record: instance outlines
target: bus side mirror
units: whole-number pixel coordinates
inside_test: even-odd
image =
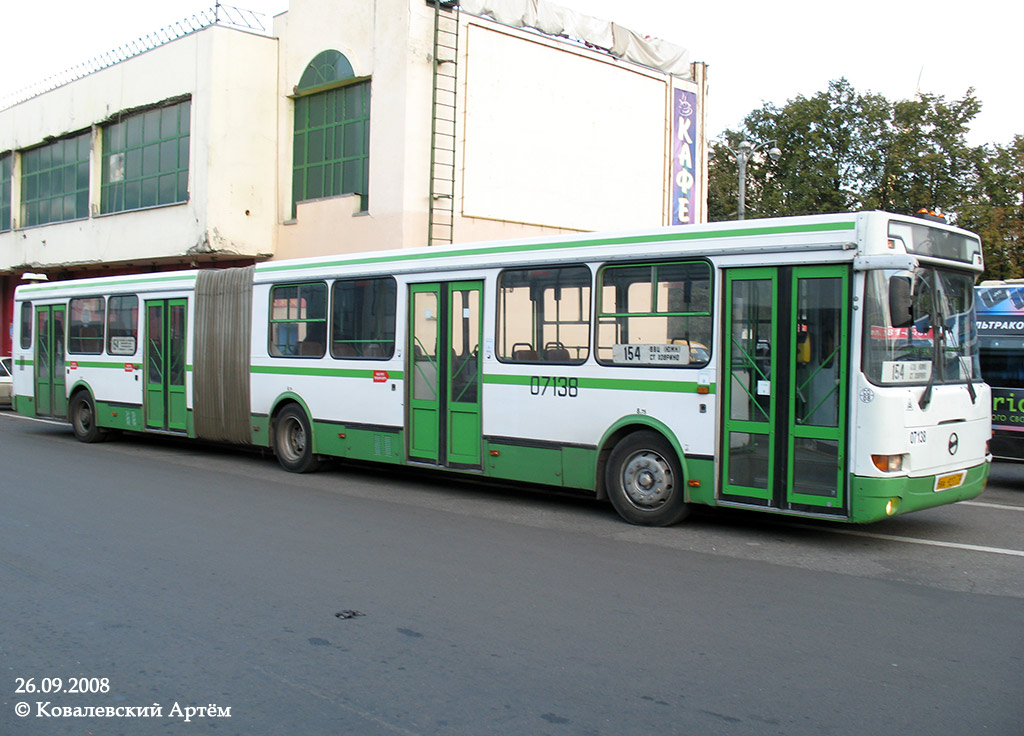
[[[910,277],[897,275],[892,275],[889,281],[889,304],[890,320],[893,327],[909,327],[913,322],[913,308],[912,281]]]

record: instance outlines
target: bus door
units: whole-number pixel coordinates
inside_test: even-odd
[[[35,394],[36,414],[40,416],[66,417],[67,413],[64,342],[66,305],[36,306]]]
[[[408,359],[410,380],[407,381],[408,455],[410,459],[448,467],[479,468],[482,463],[481,363],[480,358],[482,281],[411,284],[409,299],[409,334]]]
[[[176,431],[185,431],[187,426],[186,414],[185,379],[187,299],[163,299],[146,301],[146,346],[144,358],[145,390],[145,421],[148,428]]]
[[[734,269],[725,274],[725,301],[721,491],[722,500],[777,508],[840,514],[846,512],[846,419],[849,378],[849,268],[837,265]]]

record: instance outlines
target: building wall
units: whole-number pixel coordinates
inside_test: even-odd
[[[279,258],[402,247],[404,241],[403,166],[406,158],[404,137],[405,89],[404,66],[409,10],[406,3],[369,0],[313,0],[293,3],[288,12],[275,17],[274,33],[280,40],[278,119],[279,138],[277,148],[283,174],[277,181],[279,229],[276,253]],[[369,212],[360,213],[358,197],[344,196],[299,203],[292,218],[292,180],[294,121],[294,102],[291,96],[307,66],[319,52],[333,49],[344,54],[352,66],[356,78],[371,78],[371,119],[369,185]]]
[[[92,218],[0,233],[0,270],[98,263],[133,263],[217,253],[250,257],[290,257],[420,246],[427,242],[434,8],[421,0],[293,0],[292,8],[275,19],[275,39],[214,25],[0,112],[0,150],[17,150],[40,144],[43,138],[94,128]],[[465,13],[461,15],[456,137],[457,158],[454,239],[458,242],[668,224],[671,76],[597,52]],[[357,197],[343,196],[293,204],[291,188],[294,127],[294,90],[309,61],[325,49],[337,49],[350,60],[356,77],[371,80],[369,208],[361,213]],[[193,98],[188,203],[99,216],[101,124],[124,112],[186,94]]]
[[[590,50],[462,12],[460,20],[456,136],[456,186],[454,242],[463,242],[668,224],[672,76]],[[429,179],[434,8],[423,1],[345,0],[333,4],[322,0],[293,1],[291,10],[276,19],[275,32],[281,39],[280,89],[292,91],[310,60],[322,50],[334,49],[348,56],[356,77],[371,78],[370,190],[368,211],[360,212],[358,198],[341,197],[298,203],[292,219],[291,178],[282,174],[278,183],[280,225],[277,258],[422,246],[428,243]],[[292,169],[293,101],[282,92],[278,121],[281,136],[278,149],[283,172]]]
[[[28,267],[36,269],[100,263],[146,263],[169,258],[184,258],[218,249],[232,255],[253,255],[274,252],[276,153],[276,40],[214,26],[174,41],[0,112],[0,150],[21,150],[81,130],[93,129],[91,207],[91,217],[17,230],[20,212],[14,207],[14,230],[0,234],[0,270]],[[188,202],[100,216],[101,125],[123,113],[181,96],[192,96]]]
[[[210,43],[206,46],[209,73],[198,77],[207,88],[198,87],[196,97],[200,102],[209,101],[204,150],[193,144],[193,153],[197,158],[192,175],[206,178],[205,219],[205,245],[214,250],[263,257],[274,255],[278,216],[276,181],[283,175],[275,147],[279,136],[277,116],[277,88],[278,42],[274,39],[213,26]],[[201,209],[204,201],[196,197],[197,204]]]
[[[13,230],[0,233],[0,302],[10,303],[13,285],[24,270],[46,273],[52,278],[173,268],[216,261],[221,264],[422,246],[428,243],[435,7],[421,0],[291,0],[291,9],[275,18],[272,38],[218,25],[194,32],[0,112],[0,152],[20,151],[80,130],[92,131],[90,217],[22,229],[16,204]],[[668,224],[671,211],[672,88],[690,82],[589,49],[465,13],[460,13],[456,124],[455,243]],[[313,57],[329,48],[342,52],[351,64],[356,80],[371,80],[368,207],[363,212],[359,195],[292,203],[296,86]],[[129,113],[179,97],[192,98],[187,203],[100,215],[103,124]],[[702,129],[696,129],[698,191],[705,202],[706,156]],[[702,113],[704,96],[703,65],[694,86]],[[17,203],[20,176],[15,155],[12,182]],[[9,350],[5,313],[0,351]]]

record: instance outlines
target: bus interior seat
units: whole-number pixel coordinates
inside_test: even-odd
[[[528,343],[514,343],[512,349],[512,360],[519,362],[536,362],[539,360],[537,351]]]

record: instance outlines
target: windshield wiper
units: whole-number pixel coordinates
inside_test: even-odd
[[[931,398],[933,386],[934,384],[936,371],[933,369],[930,374],[929,380],[923,393],[919,400],[918,405],[921,410],[925,410],[929,406]]]
[[[977,396],[972,380],[973,371],[971,367],[967,362],[962,348],[959,342],[954,339],[950,339],[950,343],[956,351],[961,369],[966,379],[966,383],[969,395],[973,404],[975,404]],[[953,337],[953,332],[943,324],[943,335],[949,334],[950,338]]]
[[[952,311],[946,299],[946,292],[940,279],[936,274],[934,284],[930,318],[934,329],[938,331],[937,339],[933,342],[933,368],[927,385],[918,403],[922,410],[926,409],[930,403],[937,368],[945,373],[946,368],[945,353],[947,345],[951,346],[956,352],[961,371],[965,377],[969,395],[973,404],[976,403],[977,396],[972,380],[973,369],[966,362],[962,348],[953,331],[947,324],[946,314]],[[956,319],[955,315],[951,315],[949,319]]]

